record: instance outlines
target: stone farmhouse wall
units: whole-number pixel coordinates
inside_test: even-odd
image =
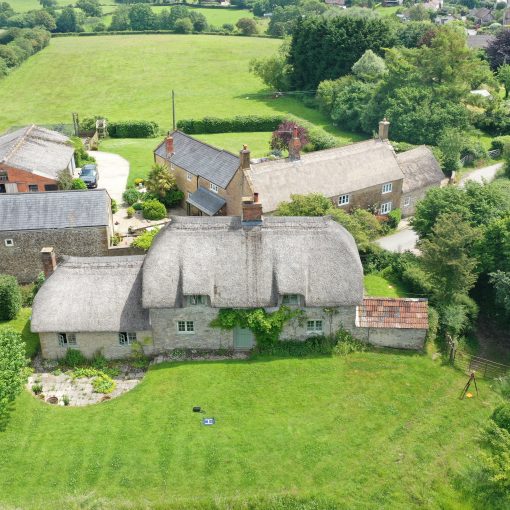
[[[108,359],[120,359],[129,357],[132,351],[130,345],[120,345],[119,340],[118,332],[76,332],[76,346],[71,347],[77,349],[90,359],[95,353],[100,352]],[[64,357],[68,348],[59,345],[58,332],[53,333],[40,333],[41,350],[43,358],[48,359],[59,359]],[[149,355],[153,353],[152,334],[150,331],[137,331],[137,339],[143,347],[145,354]]]
[[[42,269],[40,252],[43,247],[53,247],[58,261],[65,255],[86,257],[107,255],[110,242],[110,232],[109,227],[88,227],[57,229],[13,231],[0,231],[0,274],[8,274],[16,277],[20,283],[28,283],[34,281]],[[6,247],[5,240],[12,239],[14,245]]]
[[[408,329],[386,328],[366,328],[356,327],[353,334],[356,338],[377,346],[394,348],[419,350],[423,348],[425,341],[427,330],[423,329]]]
[[[432,185],[425,187],[409,192],[402,195],[401,200],[400,207],[402,211],[402,216],[405,217],[411,216],[415,214],[416,207],[417,203],[425,197],[426,192],[430,189],[435,187],[439,187],[439,185]],[[408,199],[410,204],[406,206],[405,204]]]

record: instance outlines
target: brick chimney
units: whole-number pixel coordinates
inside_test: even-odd
[[[385,117],[383,120],[379,122],[379,139],[382,140],[388,140],[389,136],[389,129],[390,123]]]
[[[250,155],[250,151],[247,146],[248,145],[244,144],[242,149],[239,154],[240,154],[240,165],[241,169],[249,169],[250,167],[250,162],[251,160]]]
[[[289,159],[292,161],[300,160],[300,155],[301,143],[298,134],[298,128],[295,124],[292,131],[292,138],[289,144]]]
[[[262,223],[262,205],[259,201],[258,193],[253,193],[253,197],[243,197],[242,202],[242,222],[258,223]]]
[[[174,142],[173,138],[169,132],[166,139],[165,143],[166,147],[166,150],[168,154],[174,154]]]
[[[40,253],[43,267],[45,278],[48,278],[55,270],[57,266],[55,254],[53,247],[43,247]]]

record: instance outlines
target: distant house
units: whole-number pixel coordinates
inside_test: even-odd
[[[327,217],[262,217],[262,206],[255,199],[243,202],[243,217],[175,217],[158,235],[146,256],[71,258],[59,264],[37,294],[33,307],[31,330],[40,333],[43,358],[61,358],[70,346],[90,356],[99,350],[108,358],[129,357],[132,343],[139,342],[147,356],[178,349],[221,349],[250,350],[256,343],[251,330],[238,327],[228,330],[212,327],[211,322],[224,307],[250,309],[262,307],[271,312],[282,305],[302,311],[303,316],[285,324],[280,340],[299,340],[336,331],[342,326],[368,341],[376,324],[356,325],[357,317],[367,315],[358,308],[366,306],[363,297],[363,270],[354,239],[341,225]],[[375,338],[381,345],[419,349],[423,346],[423,334],[413,329],[407,305],[396,299],[392,308],[393,338],[391,328]],[[336,313],[328,315],[324,308],[334,308]],[[418,312],[426,315],[426,304]],[[420,327],[423,328],[423,318],[420,314]]]
[[[414,214],[417,202],[423,198],[427,190],[433,187],[440,187],[446,185],[448,180],[443,173],[439,164],[431,150],[425,146],[421,146],[414,149],[401,153],[397,154],[397,160],[403,172],[404,176],[400,206],[403,216],[409,216]]]
[[[75,170],[74,155],[74,149],[68,137],[60,133],[32,125],[0,136],[0,193],[52,191],[57,189],[57,176],[60,171],[67,170],[72,176]]]
[[[430,150],[423,147],[397,155],[388,140],[389,121],[380,121],[379,138],[352,144],[347,146],[300,155],[299,151],[287,159],[272,161],[254,162],[246,173],[252,191],[261,194],[265,213],[274,212],[280,203],[289,200],[293,194],[321,193],[332,200],[333,204],[347,211],[357,208],[370,209],[384,215],[401,206],[402,199],[411,197],[415,200],[424,195],[429,183],[420,188],[414,174],[406,177],[401,161],[412,161],[418,173],[426,175],[436,172],[439,166]],[[403,215],[409,215],[411,210],[403,208]]]
[[[390,7],[401,6],[403,2],[402,0],[383,0],[382,2],[382,6],[385,7]]]
[[[33,282],[42,269],[40,255],[41,248],[52,247],[57,259],[61,260],[63,255],[78,256],[102,256],[107,254],[113,229],[111,209],[111,200],[105,189],[91,190],[62,191],[42,193],[21,193],[0,195],[0,274],[9,274],[14,276],[22,283]]]
[[[491,9],[485,7],[481,8],[470,10],[470,14],[474,19],[476,24],[480,25],[492,23],[495,19]]]
[[[241,215],[241,209],[243,182],[243,167],[249,166],[249,151],[241,151],[239,157],[227,151],[216,148],[179,131],[174,131],[154,150],[154,158],[156,163],[165,164],[176,177],[177,185],[184,193],[183,205],[186,209],[188,215],[204,215],[208,216],[223,215]]]
[[[346,6],[346,0],[325,0],[325,2],[327,5],[334,6],[342,8],[345,8]]]

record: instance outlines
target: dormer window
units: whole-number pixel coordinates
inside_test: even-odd
[[[295,306],[299,306],[300,302],[299,295],[297,294],[284,294],[282,300],[282,304],[285,305]]]
[[[205,295],[192,295],[188,296],[188,304],[191,305],[203,305],[207,304],[207,300]]]
[[[219,188],[216,184],[212,183],[210,183],[210,190],[215,193],[218,193],[219,192]]]

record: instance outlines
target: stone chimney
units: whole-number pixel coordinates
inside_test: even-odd
[[[245,145],[244,143],[243,148],[240,152],[240,165],[241,169],[249,169],[250,167],[250,160],[251,162],[250,154],[251,154],[246,143]]]
[[[388,140],[389,138],[389,129],[390,123],[385,117],[383,120],[379,122],[379,139],[382,140]]]
[[[174,141],[172,136],[168,133],[165,143],[166,147],[166,150],[168,154],[174,154]]]
[[[262,205],[259,201],[258,193],[253,193],[253,197],[243,197],[242,202],[242,222],[258,223],[262,223]]]
[[[44,274],[46,279],[54,272],[57,266],[55,253],[53,247],[43,247],[40,253],[43,267]]]
[[[298,128],[295,124],[292,131],[292,138],[289,144],[289,159],[292,161],[300,160],[300,155],[301,143],[298,134]]]

